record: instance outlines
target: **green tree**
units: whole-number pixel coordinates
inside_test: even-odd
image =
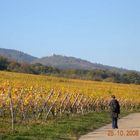
[[[0,57],[0,70],[7,70],[7,67],[9,63],[8,59],[1,56]]]

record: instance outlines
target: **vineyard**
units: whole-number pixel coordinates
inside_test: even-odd
[[[85,114],[89,112],[93,112],[107,111],[109,110],[108,106],[111,94],[115,95],[120,102],[122,108],[126,110],[136,110],[140,108],[140,85],[136,85],[118,84],[102,82],[86,81],[69,79],[47,76],[37,76],[28,74],[24,74],[5,72],[0,72],[0,117],[3,122],[9,120],[9,123],[12,122],[12,129],[14,129],[14,124],[19,122],[22,123],[27,123],[30,121],[47,121],[51,119],[65,115],[81,114]]]

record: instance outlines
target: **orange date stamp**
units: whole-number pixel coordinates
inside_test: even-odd
[[[140,136],[139,134],[139,130],[126,130],[128,129],[125,130],[121,129],[123,130],[119,129],[117,130],[108,130],[107,132],[107,136],[113,137],[114,136],[124,136],[129,137]]]

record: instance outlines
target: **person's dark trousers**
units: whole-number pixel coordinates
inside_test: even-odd
[[[118,129],[118,123],[117,125],[118,121],[118,118],[114,117],[112,117],[112,128],[115,129],[115,128]]]

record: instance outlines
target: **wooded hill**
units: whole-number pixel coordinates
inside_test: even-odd
[[[72,69],[89,70],[96,70],[94,69],[103,70],[109,70],[113,72],[116,72],[123,73],[128,71],[125,69],[110,66],[94,63],[92,63],[88,61],[81,59],[73,57],[70,57],[59,55],[47,56],[48,57],[39,58],[35,57],[20,51],[8,49],[2,49],[1,47],[0,51],[0,55],[5,57],[11,60],[13,60],[19,62],[24,62],[33,64],[38,63],[42,64],[46,66],[57,67],[55,68],[64,69]]]

